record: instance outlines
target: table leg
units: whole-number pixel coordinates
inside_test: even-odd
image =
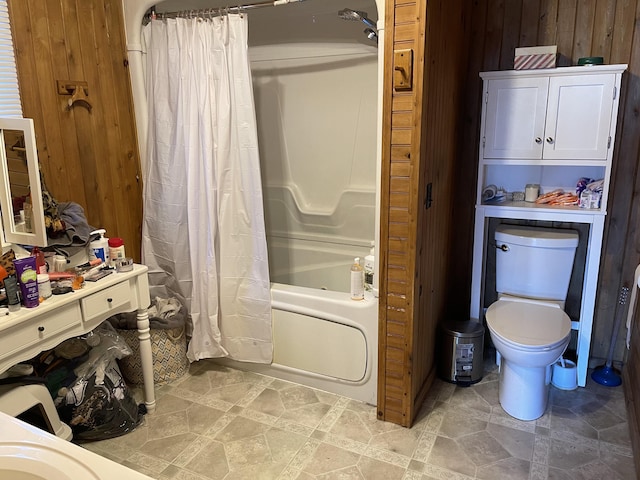
[[[138,335],[140,347],[140,352],[143,375],[145,403],[148,413],[154,412],[156,405],[154,388],[153,367],[153,362],[150,338],[149,318],[148,313],[146,308],[137,309],[137,319]]]

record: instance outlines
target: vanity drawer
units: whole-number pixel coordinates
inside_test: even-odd
[[[105,319],[114,314],[130,310],[132,291],[129,282],[123,282],[105,289],[89,296],[81,300],[82,311],[84,312],[84,320],[89,321],[97,317],[102,317]]]
[[[53,338],[59,333],[81,325],[81,314],[80,309],[77,303],[74,303],[61,308],[51,313],[45,314],[37,318],[32,318],[2,331],[0,335],[0,358],[4,358],[8,355],[21,350],[38,343],[45,343]]]

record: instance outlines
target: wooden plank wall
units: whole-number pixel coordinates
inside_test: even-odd
[[[39,159],[48,189],[57,201],[74,201],[83,207],[90,226],[107,229],[107,236],[124,238],[127,255],[140,262],[140,250],[142,207],[142,188],[125,42],[121,0],[8,0],[17,58],[17,62],[24,116],[34,118]],[[58,95],[56,80],[71,81],[87,81],[91,111],[81,105],[68,110],[69,96]]]
[[[25,197],[29,195],[30,189],[26,156],[23,134],[19,131],[11,130],[6,130],[3,132],[7,162],[7,167],[12,198],[19,197]],[[18,212],[14,211],[15,216]],[[16,205],[14,201],[14,209]]]
[[[418,412],[435,375],[437,359],[434,355],[435,346],[438,341],[437,328],[439,323],[454,319],[457,302],[452,288],[451,265],[457,253],[452,247],[457,225],[453,212],[459,193],[456,182],[462,125],[460,118],[464,97],[464,85],[467,60],[469,15],[466,2],[452,2],[448,0],[429,0],[427,4],[425,50],[424,89],[420,171],[421,181],[418,195],[417,266],[418,270],[417,309],[414,316],[413,379],[412,411]],[[432,205],[426,210],[424,203],[428,184],[432,185]]]
[[[387,6],[385,54],[386,58],[383,148],[381,243],[381,278],[380,307],[380,329],[378,418],[406,426],[411,425],[435,376],[435,347],[437,323],[446,317],[450,258],[454,222],[452,216],[453,181],[460,133],[458,107],[463,98],[464,67],[466,58],[465,6],[459,2],[449,2],[445,0],[411,1],[399,0]],[[414,85],[412,91],[395,91],[389,82],[393,75],[393,51],[412,49],[414,57]],[[432,185],[432,205],[425,210],[425,195],[428,184]]]

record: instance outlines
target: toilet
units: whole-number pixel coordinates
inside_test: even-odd
[[[500,367],[499,394],[500,403],[505,412],[515,418],[526,421],[538,419],[546,410],[552,365],[562,356],[570,340],[571,322],[564,308],[579,238],[578,232],[571,230],[509,225],[501,224],[495,230],[496,256],[496,289],[499,299],[489,306],[485,314],[486,323],[496,350]]]

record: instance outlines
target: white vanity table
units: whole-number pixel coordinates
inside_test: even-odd
[[[54,295],[35,308],[30,309],[23,307],[17,312],[3,315],[4,309],[0,309],[0,373],[13,365],[31,358],[44,350],[52,348],[69,338],[87,333],[95,328],[106,319],[114,314],[136,310],[144,381],[145,404],[148,412],[153,412],[156,406],[154,392],[152,356],[147,308],[150,304],[150,298],[146,266],[134,265],[133,271],[111,274],[95,282],[85,282],[83,289],[62,295]]]
[[[113,273],[95,282],[85,282],[83,289],[62,295],[52,296],[37,307],[30,309],[23,307],[18,312],[5,314],[6,309],[0,309],[0,373],[13,365],[31,358],[44,350],[51,349],[66,339],[88,333],[109,317],[115,314],[137,310],[137,324],[139,335],[141,361],[143,370],[145,402],[148,413],[155,411],[153,366],[147,308],[150,304],[150,298],[146,266],[135,265],[131,272]],[[24,255],[29,255],[19,245],[46,247],[48,243],[45,227],[41,185],[33,120],[26,118],[2,118],[0,120],[0,246],[3,253],[11,249],[17,250]],[[25,194],[30,195],[32,208],[29,223],[16,221],[14,200],[24,198]]]

